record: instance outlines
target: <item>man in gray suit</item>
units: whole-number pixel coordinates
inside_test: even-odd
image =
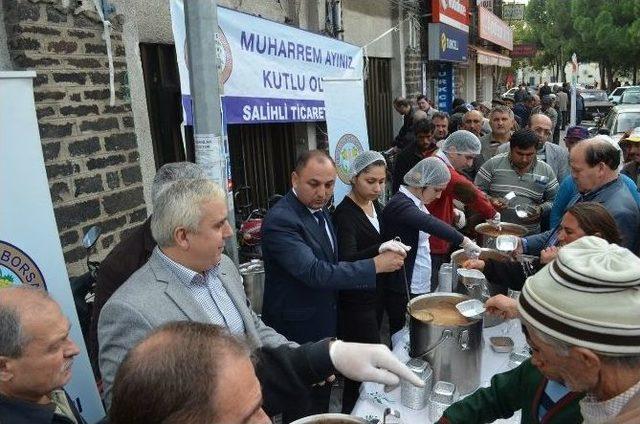
[[[234,234],[227,220],[226,193],[210,180],[186,179],[175,182],[168,187],[154,200],[151,230],[157,245],[148,261],[126,281],[104,305],[98,322],[99,360],[105,392],[105,401],[108,408],[111,401],[111,389],[117,369],[129,350],[152,330],[170,321],[192,321],[216,324],[226,328],[233,334],[243,335],[252,347],[277,347],[285,345],[297,346],[264,324],[251,310],[243,290],[241,276],[231,259],[222,254],[225,241]],[[411,372],[392,356],[388,349],[381,355],[363,355],[362,345],[342,350],[341,360],[329,359],[329,342],[319,345],[309,359],[335,366],[336,371],[343,372],[339,364],[345,364],[344,358],[354,354],[374,366],[406,378],[411,378]],[[370,345],[377,350],[381,346]]]
[[[564,147],[560,146],[549,141],[553,134],[553,124],[551,120],[548,116],[541,113],[531,115],[528,127],[537,134],[541,142],[541,146],[538,150],[537,154],[537,158],[550,166],[556,175],[556,179],[560,182],[564,180],[565,176],[569,175],[569,161],[568,150]],[[498,147],[497,153],[505,153],[509,151],[509,143],[505,143]]]

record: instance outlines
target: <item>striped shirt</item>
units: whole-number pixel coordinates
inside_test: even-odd
[[[176,277],[179,283],[184,285],[197,303],[201,306],[210,319],[210,323],[225,327],[233,334],[244,334],[245,330],[244,324],[241,316],[218,276],[220,269],[220,264],[217,265],[201,274],[194,271],[174,261],[163,253],[157,245],[152,254],[160,258],[167,267]]]
[[[512,190],[517,196],[510,202],[508,207],[501,211],[501,217],[503,221],[522,225],[526,227],[529,234],[540,233],[540,223],[530,224],[524,224],[515,214],[515,205],[533,205],[540,206],[543,212],[548,213],[551,209],[554,200],[559,187],[555,174],[551,167],[546,163],[536,159],[528,171],[521,175],[512,166],[509,152],[498,154],[483,164],[475,178],[475,184],[483,191],[492,197],[502,198]]]

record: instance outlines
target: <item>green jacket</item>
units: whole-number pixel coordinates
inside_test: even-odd
[[[489,423],[501,418],[510,418],[515,411],[522,410],[521,424],[567,424],[582,423],[582,418],[578,402],[584,395],[572,391],[560,400],[556,404],[546,415],[542,421],[538,417],[539,402],[548,381],[528,359],[518,367],[510,371],[496,375],[492,378],[490,387],[479,389],[474,393],[450,406],[444,413],[439,423],[444,424],[456,424]]]

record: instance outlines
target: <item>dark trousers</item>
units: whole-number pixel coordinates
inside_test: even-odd
[[[338,337],[344,341],[362,343],[380,343],[380,327],[384,310],[382,285],[379,284],[377,291],[351,290],[341,291],[339,295],[338,318]],[[342,413],[349,414],[354,407],[359,395],[360,383],[349,379],[345,378],[342,402]]]
[[[568,115],[569,117],[568,111],[560,111],[560,118],[559,122],[561,126],[561,130],[564,130],[568,122]]]

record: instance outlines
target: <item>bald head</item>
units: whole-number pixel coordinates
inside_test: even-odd
[[[551,119],[547,115],[540,113],[531,115],[529,122],[529,127],[538,137],[542,143],[549,141],[553,133],[552,128],[553,125]]]
[[[614,180],[618,177],[618,168],[620,164],[620,151],[614,147],[611,143],[605,140],[596,138],[579,141],[572,149],[570,153],[570,160],[571,172],[579,191],[583,193],[594,190]]]

